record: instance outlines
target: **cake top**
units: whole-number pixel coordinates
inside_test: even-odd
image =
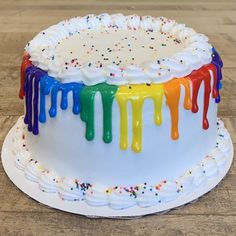
[[[198,33],[182,24],[179,24],[172,20],[162,17],[156,18],[148,16],[141,17],[136,15],[126,16],[119,14],[112,15],[104,14],[99,15],[91,15],[73,18],[67,21],[63,21],[41,32],[31,41],[26,45],[26,50],[30,55],[30,59],[34,65],[48,72],[48,74],[63,82],[82,82],[86,85],[94,85],[103,82],[119,85],[126,84],[155,83],[162,83],[177,77],[183,77],[202,66],[211,62],[212,47],[208,42],[208,37]]]
[[[159,31],[146,31],[142,29],[132,30],[109,28],[111,29],[104,28],[97,30],[98,29],[93,30],[85,29],[62,41],[56,48],[56,54],[61,56],[61,58],[65,63],[64,67],[70,64],[80,68],[84,65],[100,67],[105,67],[111,65],[115,65],[123,68],[128,65],[136,66],[145,64],[145,62],[156,61],[161,56],[165,58],[170,57],[175,53],[181,52],[184,48],[184,44],[179,40],[168,34],[163,34]]]

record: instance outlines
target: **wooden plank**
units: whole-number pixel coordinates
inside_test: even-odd
[[[134,235],[138,236],[149,235],[164,235],[168,236],[189,235],[234,235],[235,220],[233,216],[229,216],[195,215],[197,216],[188,215],[187,217],[183,216],[166,215],[160,216],[151,216],[138,219],[128,220],[89,219],[79,216],[78,216],[55,211],[54,213],[48,213],[48,212],[37,214],[29,212],[25,213],[11,212],[13,213],[3,213],[0,217],[1,230],[3,235],[38,235],[37,232],[41,235],[85,235],[122,236]]]

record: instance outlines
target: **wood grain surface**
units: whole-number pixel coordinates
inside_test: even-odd
[[[18,99],[19,67],[24,46],[37,32],[64,19],[79,15],[84,15],[90,13],[99,13],[103,12],[114,13],[149,15],[170,17],[182,22],[207,35],[219,52],[224,62],[222,100],[219,106],[219,115],[224,121],[226,126],[230,132],[236,149],[236,43],[236,0],[225,1],[213,0],[186,0],[182,1],[174,0],[167,1],[163,0],[158,1],[152,0],[119,0],[115,1],[89,0],[85,1],[65,0],[52,1],[48,0],[0,0],[0,145],[1,147],[5,136],[23,110],[23,102]],[[149,216],[138,219],[128,220],[88,219],[84,217],[58,211],[41,205],[28,197],[15,187],[7,177],[0,164],[0,235],[95,235],[99,236],[116,235],[167,235],[236,235],[236,166],[234,162],[228,175],[213,191],[199,199],[196,203],[188,205],[180,209],[173,210],[167,214]]]

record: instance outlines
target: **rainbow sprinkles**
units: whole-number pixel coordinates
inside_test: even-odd
[[[181,86],[183,86],[185,93],[184,104],[182,104],[186,110],[190,110],[194,113],[198,112],[198,105],[197,101],[200,85],[204,83],[204,100],[202,124],[203,129],[208,129],[209,125],[207,117],[209,102],[211,95],[216,103],[220,103],[220,91],[222,78],[221,69],[223,64],[219,55],[215,49],[209,45],[206,38],[190,29],[171,20],[162,17],[158,18],[131,16],[124,17],[119,15],[108,16],[104,14],[100,16],[88,16],[65,21],[42,32],[27,45],[21,68],[21,79],[20,98],[25,97],[26,112],[24,121],[28,126],[28,130],[36,135],[40,132],[38,122],[46,123],[47,111],[51,118],[56,117],[58,107],[64,110],[68,108],[68,93],[73,92],[73,115],[78,115],[85,124],[86,128],[85,138],[89,141],[93,140],[95,136],[94,121],[94,100],[96,93],[100,93],[103,107],[103,139],[106,144],[112,142],[112,109],[113,99],[117,100],[120,110],[120,148],[124,150],[129,147],[128,138],[128,130],[127,103],[130,102],[132,107],[132,151],[137,152],[142,151],[142,109],[145,99],[152,98],[154,105],[154,114],[153,121],[157,126],[162,124],[162,108],[164,99],[169,108],[171,119],[171,136],[173,140],[179,139],[178,122],[178,115]],[[59,51],[64,39],[74,40],[83,40],[86,35],[90,38],[86,44],[80,44],[82,57],[75,57],[76,51],[69,49],[67,54],[63,57],[59,57]],[[106,42],[111,42],[113,46],[106,46],[106,54],[99,51],[105,44],[95,44],[94,39],[98,33],[93,30],[101,27],[101,31],[107,37],[109,30],[115,31],[120,37],[120,41],[114,43],[111,38]],[[140,53],[147,51],[148,57],[157,56],[157,60],[148,62],[143,55],[144,65],[138,68],[134,52],[135,46],[140,45]],[[168,51],[163,51],[167,58],[158,58],[158,50],[165,48],[166,42],[175,45],[177,52],[174,57],[168,58]],[[138,33],[147,35],[148,39],[152,44],[143,49],[139,43]],[[51,109],[46,110],[45,101],[47,95],[51,97]],[[157,44],[155,31],[166,41]],[[122,29],[130,29],[131,34],[124,38]],[[64,29],[63,33],[57,34],[57,28]],[[123,53],[130,55],[125,62]],[[62,95],[59,102],[57,95],[60,91]],[[36,46],[40,40],[43,49]],[[109,54],[109,50],[112,51],[113,59]],[[181,43],[185,50],[179,49]],[[174,78],[172,74],[179,74]],[[72,25],[77,25],[73,29]],[[87,54],[87,58],[83,54]]]

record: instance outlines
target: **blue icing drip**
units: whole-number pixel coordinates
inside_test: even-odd
[[[57,84],[53,86],[51,92],[51,108],[49,109],[49,113],[50,117],[55,117],[57,112],[57,96],[59,88],[59,85]]]
[[[218,89],[222,89],[222,82],[220,81],[218,85]]]
[[[57,113],[57,108],[58,92],[61,92],[61,99],[60,106],[62,110],[66,110],[68,107],[68,96],[69,92],[73,92],[73,113],[75,114],[79,114],[80,110],[80,92],[84,86],[83,84],[77,83],[61,83],[53,78],[47,75],[42,78],[40,82],[40,110],[39,121],[42,123],[46,122],[46,113],[45,109],[46,109],[45,97],[50,93],[51,93],[51,106],[49,110],[49,116],[51,117],[55,117]]]
[[[73,93],[73,113],[75,114],[79,114],[81,109],[80,104],[80,91],[77,89],[75,89]]]
[[[42,79],[40,82],[40,108],[39,119],[40,123],[45,123],[46,121],[45,106],[45,95],[44,95],[41,83]]]
[[[217,71],[217,88],[218,92],[219,92],[219,91],[222,87],[222,82],[221,84],[222,77],[222,73],[221,68],[223,67],[223,63],[218,53],[214,47],[212,49],[212,62],[215,66]],[[217,103],[221,102],[220,101],[220,94],[218,93],[219,94],[216,98],[215,101]]]
[[[219,95],[215,98],[215,102],[218,103],[219,103],[221,99],[220,100],[220,95]]]
[[[67,96],[69,91],[70,90],[66,90],[65,88],[60,89],[62,90],[61,103],[61,108],[62,110],[66,110],[68,106]]]
[[[73,113],[75,114],[79,114],[81,110],[80,99],[80,93],[82,90],[84,86],[83,84],[77,83],[73,83]]]
[[[80,110],[80,92],[81,90],[84,86],[82,84],[76,83],[66,83],[64,84],[60,84],[60,90],[62,91],[61,104],[61,109],[66,110],[68,106],[68,93],[72,91],[73,95],[73,113],[75,114],[79,114]]]
[[[38,134],[38,92],[40,77],[39,78],[36,74],[35,76],[34,83],[34,96],[33,101],[34,113],[33,124],[32,131],[34,135]]]
[[[45,108],[46,110],[45,104],[46,106],[45,100],[46,94],[47,96],[50,92],[53,85],[57,83],[58,82],[51,77],[47,75],[46,75],[41,79],[40,84],[40,109],[39,120],[41,123],[45,123],[46,121],[46,113]]]

